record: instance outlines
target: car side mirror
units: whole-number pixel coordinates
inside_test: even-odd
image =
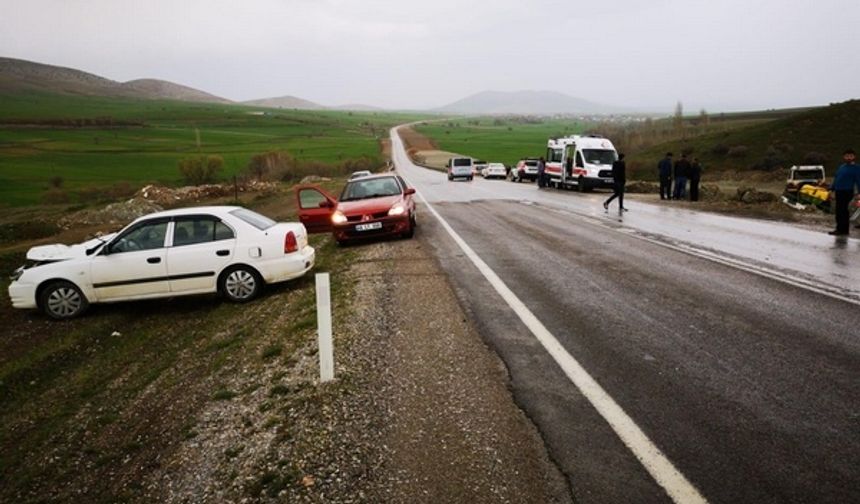
[[[410,188],[405,189],[404,194],[405,195],[411,195],[416,193],[415,189],[410,187]]]
[[[335,205],[330,201],[328,200],[324,200],[319,203],[319,207],[322,208],[331,208]]]
[[[445,166],[445,168],[450,168],[450,163],[446,163]]]

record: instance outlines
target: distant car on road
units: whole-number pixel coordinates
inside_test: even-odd
[[[371,174],[373,173],[368,170],[359,170],[361,171],[356,171],[352,173],[349,177],[349,180],[351,180],[363,177],[373,175]]]
[[[301,276],[314,266],[315,250],[309,246],[305,227],[298,223],[280,223],[245,208],[228,206],[186,208],[149,214],[134,221],[119,232],[72,246],[58,244],[33,247],[27,253],[28,264],[15,271],[8,291],[14,308],[39,308],[52,319],[68,319],[81,315],[89,304],[218,292],[231,301],[246,302],[257,296],[264,284],[284,281]]]
[[[490,163],[482,170],[482,176],[487,179],[492,178],[500,178],[504,179],[507,175],[507,171],[505,165],[501,163]]]
[[[473,175],[481,175],[488,164],[488,162],[483,160],[474,160],[473,163]]]
[[[511,168],[509,175],[510,180],[516,182],[522,182],[523,180],[534,181],[537,179],[538,171],[537,166],[538,162],[538,158],[524,158],[519,161],[515,167]]]
[[[308,185],[296,187],[296,191],[300,220],[310,232],[333,232],[334,237],[339,244],[362,239],[392,236],[412,238],[416,224],[416,206],[413,199],[414,189],[408,187],[400,176],[392,174],[380,174],[348,181],[338,199],[318,186]]]
[[[451,181],[456,178],[465,178],[468,180],[472,180],[474,175],[473,166],[473,158],[460,157],[458,158],[450,158],[446,165],[448,180]]]

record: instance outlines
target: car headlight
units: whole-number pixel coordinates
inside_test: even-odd
[[[10,275],[10,279],[13,283],[14,282],[20,279],[24,272],[25,268],[26,267],[22,266],[18,268]]]
[[[342,224],[348,221],[346,217],[342,212],[338,210],[333,213],[331,219],[333,224]]]
[[[391,207],[391,208],[388,213],[389,216],[394,216],[401,215],[405,213],[405,209],[402,204],[398,203]]]

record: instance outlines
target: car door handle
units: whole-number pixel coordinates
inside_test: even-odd
[[[161,258],[159,257],[149,257],[151,258],[147,258],[147,262],[151,264],[157,264],[161,262]]]
[[[229,250],[218,250],[217,252],[216,250],[216,255],[221,256],[227,256],[231,253],[230,252]]]

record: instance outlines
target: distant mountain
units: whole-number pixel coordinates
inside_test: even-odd
[[[509,92],[485,91],[467,97],[434,110],[438,112],[469,114],[530,114],[541,115],[582,113],[586,114],[615,113],[621,112],[620,108],[600,104],[552,91],[521,91]]]
[[[167,81],[155,79],[138,79],[123,83],[122,86],[127,89],[132,89],[140,92],[147,96],[183,101],[198,102],[231,103],[231,101],[205,92],[197,89]]]
[[[138,98],[149,99],[165,99],[198,102],[231,103],[230,101],[193,88],[166,81],[153,79],[142,79],[125,82],[114,81],[97,75],[74,69],[38,63],[30,61],[10,58],[0,58],[0,94],[11,94],[32,91],[60,94]]]
[[[267,98],[245,101],[241,103],[245,105],[264,107],[290,109],[315,110],[322,110],[328,108],[315,102],[292,96],[286,96]]]

